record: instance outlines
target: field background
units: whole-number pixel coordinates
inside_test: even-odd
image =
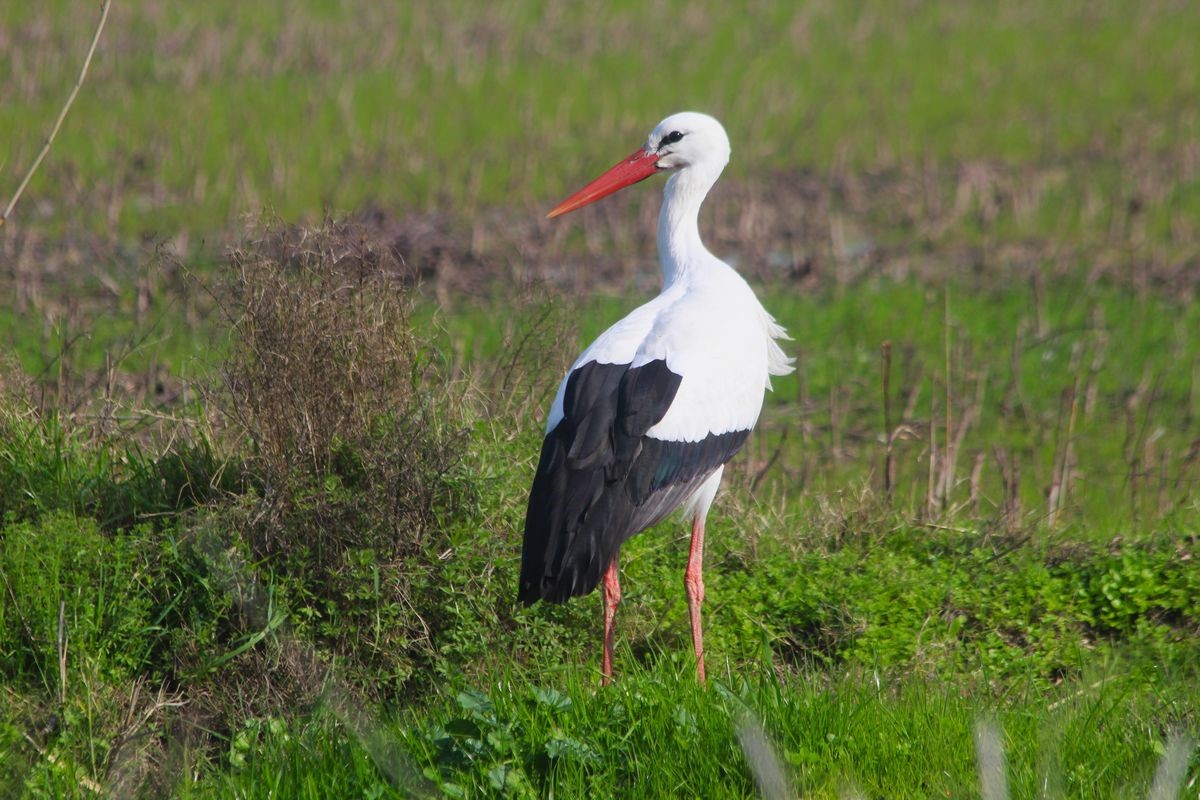
[[[628,796],[1003,797],[987,761],[1000,756],[1013,797],[1200,797],[1200,332],[1200,13],[1188,2],[625,3],[176,3],[116,0],[84,91],[0,239],[0,795],[37,797]],[[734,158],[702,214],[706,243],[745,274],[793,338],[798,374],[777,380],[757,433],[734,463],[712,516],[706,575],[710,686],[694,685],[682,585],[685,526],[668,522],[625,547],[615,688],[599,691],[599,600],[522,610],[513,604],[524,501],[552,388],[580,346],[657,289],[653,226],[661,193],[652,181],[563,220],[545,221],[545,210],[637,145],[660,117],[683,108],[711,112],[727,125]],[[97,18],[94,2],[6,3],[0,22],[0,197],[14,190],[74,80]]]

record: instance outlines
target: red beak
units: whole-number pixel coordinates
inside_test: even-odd
[[[657,153],[647,152],[642,147],[559,204],[547,215],[550,219],[585,206],[628,186],[648,178],[657,171]]]

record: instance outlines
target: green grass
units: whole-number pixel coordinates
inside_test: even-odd
[[[436,588],[456,615],[436,669],[441,676],[419,702],[391,712],[358,703],[339,690],[336,666],[305,716],[251,716],[156,778],[183,796],[321,796],[337,785],[391,797],[432,781],[444,791],[542,797],[549,792],[609,796],[629,788],[642,796],[750,796],[751,779],[731,731],[747,712],[762,720],[785,764],[805,793],[830,797],[851,784],[870,794],[965,793],[975,782],[970,730],[977,719],[995,717],[1005,731],[1015,797],[1048,780],[1070,796],[1141,796],[1168,734],[1195,730],[1197,642],[1181,628],[1200,623],[1198,574],[1177,559],[1177,541],[1144,542],[1119,553],[1091,551],[1059,556],[1026,548],[995,551],[972,536],[898,530],[861,543],[810,542],[795,554],[777,551],[740,564],[731,524],[717,525],[710,557],[708,638],[713,684],[705,690],[694,684],[680,593],[669,590],[682,559],[658,534],[646,534],[628,548],[616,687],[597,689],[595,640],[586,608],[534,609],[503,620],[516,561],[498,560],[493,576],[462,582],[495,556],[477,551],[448,566]],[[186,567],[173,548],[156,555],[152,535],[108,540],[87,524],[60,517],[4,530],[3,567],[19,580],[0,629],[8,669],[44,680],[42,688],[10,684],[20,710],[41,692],[59,694],[55,637],[60,596],[64,598],[72,654],[52,747],[59,760],[32,759],[13,716],[2,725],[10,767],[34,797],[73,795],[86,777],[111,777],[140,753],[110,716],[121,709],[123,684],[136,674],[155,682],[172,661],[163,636],[212,637],[212,628],[174,629],[203,588],[166,591],[170,580],[214,581],[208,591],[220,598],[218,575]],[[286,606],[257,646],[282,655],[302,647],[314,632]],[[159,732],[168,751],[186,749],[188,716]],[[21,636],[32,636],[40,669],[27,669],[8,657],[23,653]],[[240,644],[227,660],[208,654],[211,664],[236,664],[248,655]],[[479,637],[475,651],[454,647],[454,634]],[[66,589],[66,595],[43,595],[38,584]],[[255,580],[253,567],[232,580]],[[276,680],[287,682],[287,670],[278,664]]]
[[[1142,796],[1161,745],[1175,729],[1195,735],[1200,583],[1196,546],[1194,377],[1174,365],[1195,347],[1194,307],[1098,285],[1050,283],[1038,309],[1029,288],[950,287],[954,418],[979,414],[962,439],[957,477],[945,508],[927,504],[929,400],[935,398],[934,428],[945,426],[945,287],[879,281],[803,295],[772,291],[770,305],[797,338],[801,377],[778,380],[756,441],[736,462],[709,528],[706,629],[714,688],[693,686],[680,573],[687,554],[683,526],[669,522],[624,547],[618,689],[597,692],[597,608],[593,599],[523,610],[513,606],[521,514],[546,397],[561,366],[540,360],[542,352],[570,352],[633,301],[608,297],[575,307],[536,300],[510,325],[495,325],[500,301],[414,319],[443,352],[471,354],[459,384],[474,422],[465,460],[451,473],[464,499],[444,508],[423,551],[400,556],[382,540],[341,549],[329,535],[344,520],[376,526],[356,474],[372,455],[334,442],[329,470],[300,485],[273,536],[304,535],[307,545],[261,547],[269,479],[234,439],[183,439],[169,447],[130,444],[119,428],[102,437],[69,416],[8,413],[0,462],[9,524],[0,534],[5,585],[0,627],[8,710],[0,722],[9,786],[34,796],[61,796],[138,767],[139,782],[197,796],[253,796],[271,786],[288,795],[319,797],[339,785],[395,794],[378,748],[400,753],[408,776],[469,795],[611,794],[628,785],[647,795],[751,795],[753,782],[730,731],[743,703],[761,717],[804,793],[831,797],[850,785],[870,794],[965,793],[974,785],[970,728],[981,715],[996,715],[1007,733],[1014,797],[1049,778],[1068,796]],[[893,498],[883,497],[879,344],[894,341],[894,421],[915,431],[897,444]],[[1080,408],[1070,438],[1076,476],[1056,519],[1047,519],[1047,491],[1065,448],[1064,394],[1079,379]],[[1021,469],[1018,510],[1007,512],[994,447],[1008,452]],[[362,711],[347,714],[340,693],[288,666],[315,657]],[[510,374],[489,365],[528,329],[541,332]],[[146,707],[145,695],[158,685],[196,710]],[[984,458],[978,502],[970,502],[970,473],[977,452]],[[70,644],[61,679],[58,614],[61,603]],[[584,313],[565,340],[547,338],[576,308]],[[456,693],[477,690],[495,707],[465,708]],[[126,706],[150,713],[148,726],[129,732]],[[988,389],[977,403],[975,375],[987,369]],[[382,726],[362,740],[360,714]],[[1096,387],[1092,411],[1082,411],[1087,385]],[[912,418],[899,413],[920,386]],[[778,448],[780,453],[755,490],[750,488]],[[679,766],[680,751],[697,753],[697,763]],[[1018,328],[1029,344],[1013,358]],[[335,526],[314,540],[312,525]]]
[[[232,767],[211,784],[177,786],[183,797],[323,797],[332,792],[368,797],[401,797],[436,788],[446,796],[644,796],[754,797],[757,793],[734,732],[749,720],[761,721],[792,784],[807,797],[839,797],[853,791],[870,796],[973,796],[975,776],[972,730],[979,720],[993,720],[1002,729],[1013,796],[1034,796],[1048,790],[1067,796],[1144,797],[1165,742],[1158,721],[1192,707],[1185,679],[1170,675],[1151,678],[1159,694],[1149,697],[1100,675],[1092,688],[1042,697],[1019,697],[1001,707],[939,687],[905,681],[879,685],[867,678],[816,682],[758,674],[717,680],[705,691],[691,683],[687,668],[661,663],[627,670],[618,686],[603,692],[575,680],[551,689],[543,677],[516,673],[499,677],[485,689],[445,693],[422,720],[383,717],[357,733],[327,710],[297,729],[275,720],[259,720],[240,731],[228,748]],[[371,747],[371,737],[403,744],[407,752],[399,756]],[[1113,754],[1103,768],[1097,769],[1097,753]]]
[[[916,525],[907,514],[862,493],[833,508],[829,491],[813,491],[770,511],[776,480],[756,504],[735,487],[712,522],[708,555],[707,641],[714,685],[705,692],[694,685],[680,577],[687,542],[670,524],[626,546],[617,688],[598,692],[595,602],[517,610],[513,605],[519,514],[535,430],[498,438],[485,427],[477,431],[466,473],[479,489],[435,546],[434,568],[410,559],[414,592],[398,610],[378,584],[383,565],[370,558],[339,578],[347,594],[334,605],[313,595],[296,561],[245,561],[234,520],[217,501],[202,513],[163,517],[152,495],[133,507],[166,523],[106,534],[88,519],[30,508],[0,533],[5,592],[0,632],[10,710],[0,723],[9,771],[4,780],[36,797],[79,794],[86,780],[112,780],[139,765],[141,778],[186,796],[256,796],[272,787],[290,796],[321,796],[337,785],[384,797],[426,780],[465,794],[615,793],[630,785],[646,795],[747,796],[753,784],[730,731],[744,708],[761,717],[799,787],[823,797],[853,785],[869,793],[965,792],[974,784],[970,728],[982,716],[997,716],[1006,732],[1015,793],[1051,779],[1069,796],[1142,794],[1166,736],[1177,729],[1195,734],[1200,582],[1190,530],[1162,521],[1126,530],[1127,543],[1086,544],[1069,529],[1006,533],[960,512],[949,520],[962,530]],[[215,716],[197,749],[193,715],[162,710],[135,736],[121,723],[134,679],[170,687]],[[372,658],[379,672],[371,676],[335,655],[337,636],[351,633],[367,648],[379,635],[370,618],[402,631],[414,612],[431,628],[433,651],[417,640]],[[252,694],[249,671],[268,667],[285,697],[300,690],[301,715]],[[306,687],[286,664],[311,651],[328,663],[328,681]],[[382,706],[358,696],[364,686],[394,684],[398,666],[409,689]],[[64,683],[59,677],[58,610],[61,602],[70,644]],[[105,461],[100,474],[121,473],[118,462]],[[40,757],[24,734],[54,756]]]
[[[1008,450],[1021,465],[1020,502],[1035,517],[1045,512],[1047,493],[1062,462],[1073,400],[1078,405],[1070,439],[1071,460],[1079,465],[1062,515],[1073,537],[1107,537],[1148,530],[1169,511],[1182,528],[1196,521],[1193,443],[1200,420],[1200,364],[1193,356],[1199,346],[1200,312],[1195,304],[1155,295],[1139,296],[1119,287],[1066,278],[1038,291],[1028,285],[996,285],[958,281],[944,285],[876,280],[800,294],[784,284],[765,290],[766,305],[795,339],[788,349],[798,357],[797,377],[776,380],[754,446],[737,463],[751,471],[768,459],[785,434],[777,464],[792,502],[864,486],[881,487],[883,417],[881,347],[885,341],[894,345],[890,376],[892,427],[907,426],[895,445],[895,492],[904,508],[920,511],[928,486],[929,424],[934,421],[940,449],[945,447],[947,369],[954,427],[971,417],[957,455],[959,466],[947,506],[970,501],[969,473],[981,455],[980,503],[994,509],[1003,493],[993,448]],[[441,320],[448,348],[484,363],[499,357],[513,324],[497,326],[490,305],[470,306]],[[569,307],[579,348],[642,300],[636,297],[594,297]]]
[[[558,8],[530,1],[424,6],[310,2],[245,9],[226,4],[174,6],[143,0],[117,7],[90,79],[47,164],[30,188],[23,218],[64,223],[81,213],[93,229],[173,237],[179,229],[204,237],[223,231],[238,214],[269,206],[288,218],[375,203],[404,208],[447,208],[460,214],[498,203],[543,207],[577,179],[619,157],[667,113],[685,108],[709,110],[726,121],[735,144],[734,177],[840,166],[862,169],[981,160],[1041,164],[1095,152],[1176,152],[1197,134],[1198,18],[1169,3],[1014,3],[988,13],[951,4],[722,4],[613,2],[598,9]],[[43,30],[53,44],[35,57],[14,46],[0,62],[0,129],[17,133],[4,170],[12,177],[29,161],[74,76],[93,18],[63,1],[13,12],[16,30]],[[82,203],[54,192],[66,179]],[[56,206],[38,213],[39,197]]]

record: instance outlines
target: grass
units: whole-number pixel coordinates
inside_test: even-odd
[[[427,793],[458,797],[481,793],[538,798],[553,792],[575,796],[662,796],[749,797],[756,793],[734,733],[748,719],[758,719],[769,734],[789,782],[807,797],[841,797],[850,795],[967,796],[976,782],[971,730],[982,714],[995,719],[1002,730],[1013,796],[1031,796],[1048,791],[1070,796],[1146,796],[1165,739],[1138,726],[1134,720],[1161,719],[1171,699],[1148,702],[1109,682],[1081,694],[1063,694],[1048,713],[1043,700],[1018,699],[1000,708],[926,684],[902,682],[882,686],[851,678],[832,684],[779,679],[769,674],[715,680],[707,692],[690,683],[686,667],[660,663],[627,671],[613,691],[597,693],[591,685],[544,686],[533,676],[518,673],[499,677],[485,690],[465,690],[439,698],[423,720],[383,717],[368,734],[401,743],[410,754],[391,761],[399,785],[387,783],[385,763],[333,713],[322,712],[298,729],[273,719],[246,726],[229,745],[233,767],[208,788],[183,790],[180,796],[260,796],[321,797],[337,791],[368,797],[401,797]],[[1117,754],[1102,773],[1094,769],[1095,753]],[[1183,694],[1187,687],[1167,680],[1160,683],[1166,694]],[[1096,717],[1125,719],[1126,724],[1096,726]]]
[[[793,779],[807,794],[916,792],[972,785],[971,724],[983,714],[998,714],[1007,733],[1013,790],[1050,778],[1072,797],[1097,784],[1140,797],[1159,747],[1174,729],[1195,733],[1194,675],[1200,590],[1195,558],[1194,390],[1173,361],[1195,348],[1185,306],[1152,294],[1140,299],[1107,286],[1050,286],[1040,313],[1029,287],[983,291],[949,287],[957,419],[974,417],[960,444],[959,469],[944,507],[929,502],[929,422],[940,431],[944,385],[944,324],[944,288],[870,281],[805,295],[776,292],[773,307],[801,340],[802,379],[778,383],[754,446],[737,460],[711,532],[706,626],[713,673],[765,720]],[[5,612],[10,776],[33,794],[59,795],[137,767],[139,786],[169,784],[171,793],[228,796],[268,787],[319,797],[331,784],[395,790],[355,715],[363,712],[424,782],[475,792],[609,792],[631,783],[652,793],[749,794],[752,780],[728,733],[737,716],[725,699],[708,710],[688,681],[686,612],[677,584],[687,544],[674,526],[636,539],[625,548],[619,691],[639,694],[626,713],[669,726],[688,713],[705,720],[694,746],[716,769],[658,772],[640,737],[615,745],[606,737],[604,694],[594,693],[596,610],[588,602],[518,611],[512,604],[520,516],[543,402],[558,368],[535,360],[544,350],[570,352],[630,302],[617,297],[590,304],[567,341],[548,341],[571,311],[537,298],[517,301],[527,321],[495,326],[495,300],[448,315],[419,310],[413,330],[440,330],[440,352],[463,354],[467,403],[476,421],[458,480],[472,487],[464,505],[446,507],[427,549],[398,559],[385,541],[362,537],[381,512],[344,466],[374,456],[346,432],[325,437],[321,452],[342,453],[284,496],[296,507],[271,523],[274,536],[310,541],[299,549],[247,522],[268,507],[256,488],[275,481],[253,449],[222,465],[231,440],[173,448],[127,444],[120,426],[99,439],[85,419],[28,412],[11,418],[1,478],[16,489],[3,539],[11,591]],[[1074,352],[1081,399],[1095,386],[1091,415],[1080,412],[1070,438],[1075,483],[1052,524],[1046,497],[1064,449],[1063,393],[1076,384],[1060,367]],[[893,370],[895,424],[915,431],[897,443],[892,500],[882,495],[879,341],[899,340]],[[818,730],[859,741],[864,731],[891,730],[914,755],[906,773],[877,741],[832,752],[808,743],[808,703],[831,715]],[[1072,733],[1051,747],[1041,730],[1072,725],[1062,700],[1107,697],[1089,712],[1106,714],[1094,740]],[[491,697],[499,745],[465,733],[459,691]],[[137,680],[165,688],[167,701],[133,734],[121,726]],[[551,722],[524,693],[530,684],[562,694],[594,715]],[[325,680],[294,664],[316,659],[363,711],[350,714],[326,698]],[[311,524],[335,525],[352,508],[359,542],[344,548]],[[996,446],[1020,466],[1016,508],[1009,508]],[[1049,334],[1013,358],[1014,338],[996,340],[993,331],[1024,330],[1033,342],[1039,313]],[[241,324],[242,343],[223,356],[251,358],[263,335]],[[59,676],[58,608],[66,596],[66,681]],[[484,366],[528,335],[536,337],[515,363]],[[914,698],[951,708],[935,730]],[[991,384],[979,401],[971,374],[987,365]],[[682,745],[651,727],[643,735],[665,749]],[[1120,760],[1088,758],[1119,746]],[[861,710],[846,719],[846,691]],[[778,693],[773,717],[762,696]]]
[[[0,374],[0,795],[33,797],[780,796],[1191,797],[1198,783],[1200,644],[1200,353],[1195,15],[1169,2],[1043,5],[610,3],[588,11],[517,0],[482,6],[168,4],[116,3],[89,80],[50,157],[0,238],[0,335],[12,343]],[[539,220],[548,204],[632,147],[656,119],[683,106],[713,111],[728,124],[736,155],[703,220],[707,242],[746,274],[793,337],[798,374],[777,381],[752,444],[734,461],[712,518],[706,563],[709,688],[694,684],[681,579],[687,531],[668,521],[625,546],[615,687],[598,689],[598,602],[520,608],[513,602],[521,519],[548,398],[577,349],[654,290],[651,226],[659,192],[639,186],[561,225]],[[13,45],[0,50],[0,129],[12,132],[0,179],[21,173],[75,73],[93,18],[58,0],[12,9]]]
[[[1052,452],[1063,387],[1043,357],[1029,358],[1023,412],[995,407],[997,426],[971,428],[963,452],[1003,441],[1027,475],[1019,510],[1011,514],[986,491],[974,506],[960,484],[946,509],[927,507],[928,451],[918,440],[896,452],[916,468],[898,470],[891,502],[872,481],[881,457],[871,325],[849,316],[835,295],[779,308],[829,343],[804,356],[810,395],[847,394],[840,424],[797,394],[773,398],[758,450],[784,449],[754,493],[749,488],[766,464],[754,451],[737,462],[709,540],[707,639],[717,685],[706,693],[691,684],[685,607],[677,584],[687,542],[670,524],[626,546],[618,691],[595,691],[595,610],[588,602],[518,611],[512,603],[519,522],[538,426],[511,426],[537,407],[554,368],[523,361],[486,396],[502,405],[480,413],[458,478],[473,487],[463,504],[440,507],[440,528],[420,551],[398,558],[386,542],[366,539],[337,554],[330,538],[289,553],[285,538],[263,551],[245,513],[262,514],[262,464],[246,454],[250,483],[227,480],[216,494],[163,494],[96,490],[101,486],[153,486],[176,451],[122,457],[120,439],[92,441],[56,417],[22,416],[24,448],[5,456],[6,481],[19,476],[32,503],[13,506],[2,538],[8,589],[2,638],[12,710],[4,723],[11,774],[33,796],[76,792],[87,783],[136,773],[135,784],[185,795],[252,795],[273,786],[288,794],[319,796],[342,784],[385,795],[428,784],[448,793],[610,793],[629,784],[653,794],[750,795],[753,780],[729,733],[743,704],[762,718],[795,783],[807,794],[957,791],[974,784],[969,730],[977,717],[996,715],[1006,731],[1014,792],[1050,779],[1068,796],[1100,792],[1141,796],[1168,734],[1194,729],[1200,578],[1194,558],[1194,506],[1148,503],[1134,516],[1121,447],[1103,447],[1105,420],[1120,419],[1132,387],[1117,378],[1141,359],[1153,372],[1172,355],[1160,338],[1188,330],[1148,323],[1110,349],[1096,377],[1095,429],[1078,423],[1076,446],[1100,485],[1079,490],[1052,526],[1046,519],[1038,459]],[[289,496],[298,504],[273,535],[313,538],[305,519],[336,519],[359,492],[334,460]],[[956,341],[979,362],[992,361],[987,334],[1013,310],[992,297],[987,307],[964,304]],[[941,303],[937,294],[884,285],[863,292],[897,315],[883,329],[904,330]],[[459,315],[440,324],[458,351],[488,353],[525,333],[478,326],[483,315]],[[911,337],[912,359],[935,373],[943,341],[933,332]],[[1145,414],[1180,419],[1183,390],[1164,392]],[[1098,288],[1065,308],[1121,306],[1127,298]],[[657,769],[683,746],[704,754],[704,767]],[[1069,340],[1073,317],[1049,305],[1046,323]],[[131,699],[130,684],[166,687],[162,702]],[[60,675],[59,604],[71,643]],[[80,497],[122,497],[121,516]],[[1163,447],[1188,440],[1186,428],[1159,436]],[[813,441],[844,444],[807,458]],[[352,505],[368,525],[381,510]],[[602,302],[585,330],[614,311]],[[183,473],[211,487],[211,471]],[[553,318],[524,324],[552,332]]]
[[[978,286],[962,281],[945,285],[869,280],[802,294],[781,286],[768,291],[770,309],[796,339],[792,347],[801,367],[796,379],[777,381],[751,452],[737,463],[751,473],[771,459],[793,500],[864,486],[882,489],[881,345],[891,341],[895,350],[890,381],[895,460],[893,486],[904,507],[915,513],[927,505],[931,421],[944,451],[947,391],[953,406],[951,425],[964,427],[946,507],[982,504],[996,509],[1005,492],[994,448],[1009,450],[1020,463],[1019,506],[1027,512],[1046,512],[1047,496],[1069,446],[1070,488],[1061,515],[1064,521],[1086,520],[1083,532],[1109,538],[1143,519],[1178,513],[1184,526],[1196,511],[1189,499],[1196,476],[1193,449],[1200,391],[1193,354],[1200,324],[1195,305],[1158,296],[1137,297],[1118,287],[1065,280],[1040,290],[1033,285]],[[494,326],[487,304],[445,319],[447,347],[483,360],[502,345],[506,329]],[[635,304],[633,299],[601,297],[576,308],[580,347]],[[1069,443],[1065,441],[1072,404],[1078,405]],[[951,344],[949,390],[945,349],[947,336]],[[978,476],[971,477],[977,458],[984,459]]]
[[[1034,2],[1015,3],[986,16],[950,5],[747,4],[609,3],[599,10],[557,9],[517,0],[481,7],[458,3],[434,7],[312,2],[242,10],[224,5],[179,8],[145,0],[116,7],[90,83],[46,168],[30,188],[30,216],[49,186],[73,183],[89,227],[126,234],[207,236],[226,229],[239,214],[269,205],[287,218],[374,203],[403,208],[458,208],[464,215],[498,203],[540,207],[563,190],[563,175],[583,175],[614,159],[666,113],[686,106],[711,110],[727,122],[738,154],[732,167],[734,177],[836,165],[867,171],[929,161],[1043,163],[1091,152],[1175,152],[1196,135],[1196,19],[1168,2],[1071,3],[1049,13]],[[52,118],[60,92],[77,68],[74,41],[86,39],[93,21],[61,1],[14,12],[13,29],[47,45],[35,56],[11,47],[0,69],[9,76],[0,95],[0,127],[21,132],[6,169],[17,170],[40,145],[41,121]],[[67,225],[67,205],[36,214]],[[642,89],[646,75],[656,75],[653,92]]]

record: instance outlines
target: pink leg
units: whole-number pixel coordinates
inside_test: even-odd
[[[614,622],[616,610],[622,599],[618,573],[618,560],[616,555],[603,577],[604,623],[604,645],[602,663],[602,685],[610,685],[613,675],[613,652],[615,636],[615,629]]]
[[[701,618],[701,607],[704,597],[704,586],[702,574],[704,527],[704,518],[698,514],[694,519],[689,557],[684,580],[688,599],[693,645],[696,659],[698,680],[702,685],[706,681]]]

